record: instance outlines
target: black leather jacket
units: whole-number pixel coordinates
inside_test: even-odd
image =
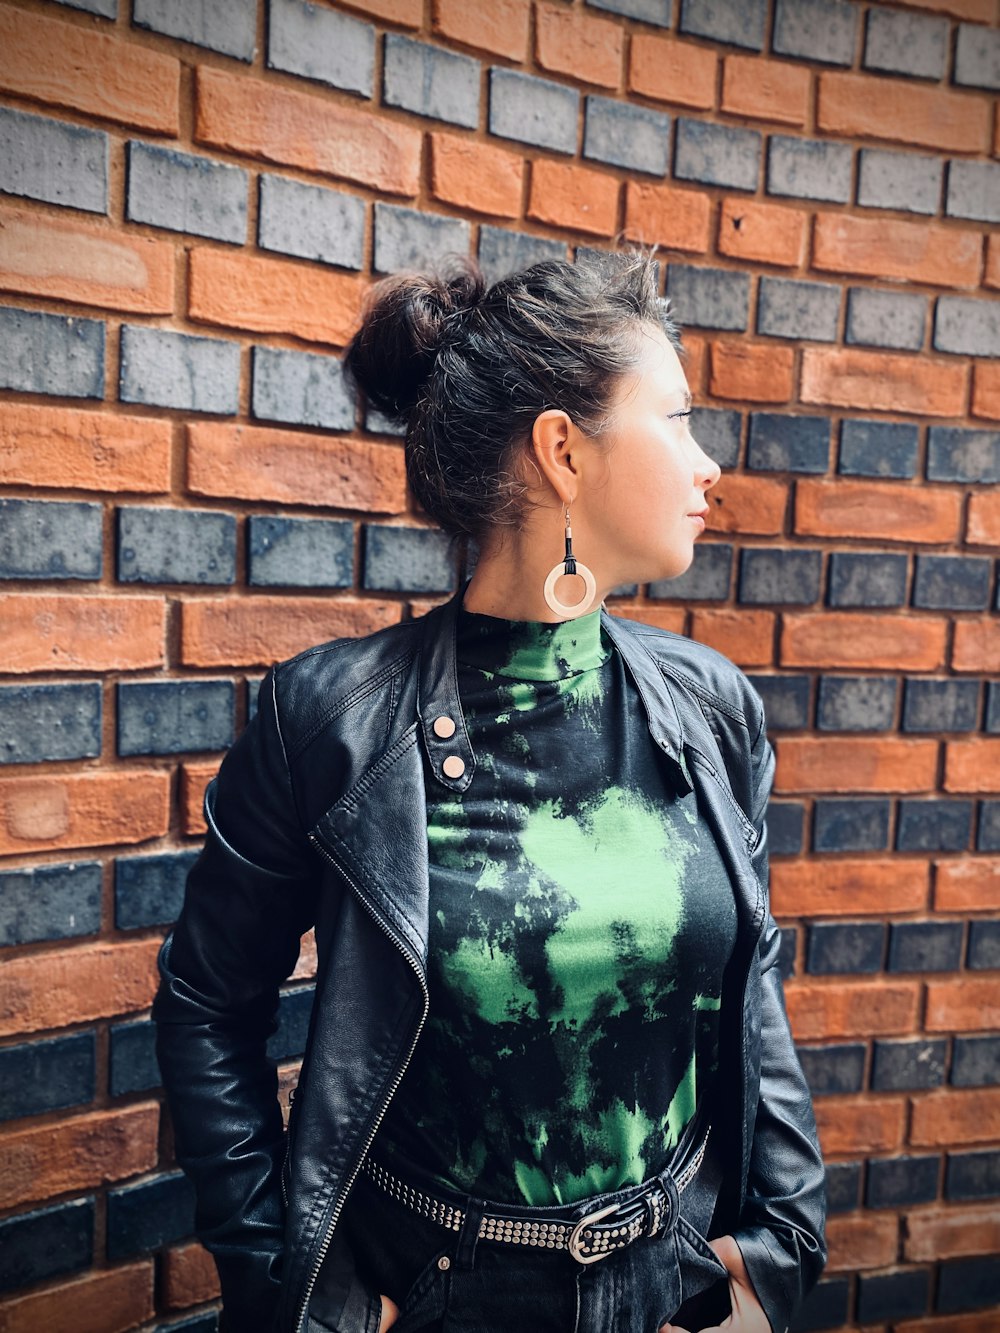
[[[226,756],[205,797],[208,837],[188,880],[183,910],[159,953],[161,983],[153,1005],[157,1050],[174,1126],[178,1161],[196,1185],[198,1234],[218,1263],[227,1331],[300,1333],[318,1269],[338,1283],[348,1313],[368,1300],[336,1223],[349,1188],[419,1037],[429,1003],[425,975],[428,899],[424,756],[441,784],[461,792],[476,770],[457,691],[453,620],[464,589],[423,617],[359,639],[334,640],[271,668],[261,686],[257,714]],[[789,1033],[777,963],[780,934],[768,910],[765,812],[774,765],[759,698],[741,672],[715,651],[684,638],[615,616],[604,609],[601,620],[627,664],[646,708],[650,735],[685,791],[689,789],[677,757],[682,753],[731,875],[738,911],[738,942],[723,984],[721,1065],[726,1094],[714,1135],[726,1147],[725,1182],[715,1230],[733,1232],[775,1333],[781,1333],[825,1263],[823,1172],[810,1098]],[[275,1028],[279,986],[296,966],[301,935],[315,926],[318,980],[305,1055],[286,1137],[265,1042]],[[460,777],[445,777],[441,763],[451,754],[465,761]],[[455,734],[442,740],[432,726],[441,715],[455,720]]]

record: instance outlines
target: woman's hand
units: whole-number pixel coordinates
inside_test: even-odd
[[[729,1292],[732,1311],[721,1323],[696,1332],[701,1333],[771,1333],[770,1323],[755,1293],[738,1244],[732,1236],[727,1235],[708,1242],[729,1274]],[[679,1325],[667,1323],[661,1326],[660,1333],[696,1333],[684,1329]]]
[[[379,1297],[381,1301],[381,1316],[378,1328],[378,1333],[386,1333],[398,1319],[399,1313],[399,1307],[387,1295],[383,1294]]]

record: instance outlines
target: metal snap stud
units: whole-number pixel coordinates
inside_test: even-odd
[[[458,755],[448,755],[444,760],[442,766],[442,770],[445,776],[455,779],[461,777],[465,770],[465,761]]]
[[[446,715],[442,715],[434,719],[433,728],[435,735],[443,739],[447,739],[454,735],[456,729],[456,725],[453,719]]]
[[[437,1264],[439,1270],[444,1271],[450,1270],[451,1260],[447,1255],[443,1255],[438,1259]]]

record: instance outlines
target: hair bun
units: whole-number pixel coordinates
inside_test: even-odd
[[[387,415],[401,418],[411,411],[427,381],[448,329],[478,304],[486,290],[486,281],[477,263],[469,257],[457,254],[447,257],[436,270],[420,272],[403,271],[373,283],[362,304],[361,324],[345,351],[344,367],[355,384],[362,389],[368,402]]]

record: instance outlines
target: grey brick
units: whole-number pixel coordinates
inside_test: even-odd
[[[963,1153],[948,1153],[945,1192],[948,1200],[971,1200],[986,1197],[1000,1196],[1000,1152],[992,1150]]]
[[[864,419],[845,419],[841,426],[839,461],[838,470],[842,475],[909,479],[916,475],[918,456],[918,427],[913,424],[876,421]]]
[[[944,162],[940,159],[919,154],[869,149],[861,149],[856,202],[865,207],[893,209],[931,216],[937,212],[940,203]]]
[[[478,61],[396,33],[388,33],[385,39],[383,100],[386,105],[402,108],[416,114],[473,129],[479,126],[481,66]]]
[[[590,7],[638,19],[655,26],[670,27],[672,22],[672,0],[585,0],[586,4]]]
[[[701,408],[692,408],[689,423],[690,431],[708,455],[723,468],[735,467],[738,461],[741,429],[741,418],[738,411],[725,409]]]
[[[858,1320],[866,1325],[875,1323],[885,1318],[906,1319],[924,1314],[929,1310],[930,1270],[926,1268],[904,1270],[886,1274],[861,1274],[858,1279]],[[931,1188],[930,1180],[925,1182],[920,1172],[911,1168],[903,1177],[908,1194],[912,1196],[923,1183],[925,1191]],[[919,1202],[928,1201],[936,1197],[937,1158],[928,1161],[933,1168],[934,1192],[919,1195]]]
[[[955,54],[954,82],[959,85],[990,89],[1000,89],[1000,29],[965,23],[959,25]]]
[[[93,1261],[95,1230],[95,1199],[88,1195],[51,1207],[17,1214],[0,1221],[0,1290],[4,1291],[24,1287],[50,1277],[90,1268]]]
[[[913,605],[927,609],[982,610],[988,609],[992,577],[992,561],[987,557],[961,556],[918,555],[916,559],[916,574],[914,584]]]
[[[88,861],[0,872],[0,947],[43,940],[75,937],[99,932],[101,923],[101,863]]]
[[[961,965],[964,926],[961,921],[932,921],[928,922],[899,922],[890,924],[888,967],[889,972],[936,972],[957,970]],[[950,803],[903,801],[903,807],[945,805]]]
[[[968,731],[975,728],[978,707],[979,683],[972,680],[910,678],[906,680],[903,715],[903,730],[907,732]]]
[[[133,929],[176,922],[182,906],[187,875],[198,858],[197,851],[118,858],[115,863],[115,924],[118,929]]]
[[[102,705],[100,683],[93,682],[76,684],[16,685],[0,687],[0,765],[96,757],[100,755]]]
[[[236,523],[233,515],[211,511],[178,510],[158,507],[125,507],[118,510],[118,540],[117,577],[120,582],[213,584],[232,584],[235,579]]]
[[[407,428],[405,420],[397,420],[379,411],[370,405],[366,405],[364,420],[365,430],[372,433],[390,435],[402,438],[406,435]]]
[[[0,1049],[0,1121],[74,1106],[93,1101],[96,1089],[96,1043],[94,1030],[90,1030],[50,1040],[32,1041]]]
[[[756,191],[759,179],[762,144],[762,137],[758,132],[740,128],[732,128],[684,118],[680,118],[677,125],[674,176],[679,179],[751,191]]]
[[[806,728],[809,724],[810,678],[805,675],[752,675],[748,678],[761,697],[764,707],[767,731]]]
[[[967,800],[905,800],[900,803],[899,819],[896,834],[896,849],[902,851],[959,851],[968,848],[972,827],[973,803]]]
[[[946,19],[877,7],[868,11],[863,64],[868,69],[911,76],[939,79],[945,74],[948,52],[949,24]]]
[[[818,852],[832,852],[884,850],[888,843],[890,804],[888,800],[876,799],[822,799],[816,801],[814,812],[813,849]]]
[[[939,1156],[926,1156],[871,1160],[869,1164],[865,1203],[868,1208],[895,1208],[930,1202],[936,1199],[940,1160]],[[885,1309],[885,1292],[877,1293],[865,1290],[865,1323],[880,1321],[887,1316],[879,1311]],[[926,1273],[923,1277],[923,1304],[914,1309],[905,1307],[897,1297],[888,1308],[892,1315],[920,1314],[926,1307]],[[890,1274],[893,1279],[910,1278],[910,1274]]]
[[[956,1036],[950,1081],[952,1086],[961,1087],[995,1086],[1000,1082],[1000,1036],[969,1037]]]
[[[847,344],[918,350],[923,346],[928,301],[922,296],[862,288],[850,288],[848,294],[845,340]]]
[[[1000,969],[1000,920],[975,920],[970,923],[968,954],[968,968],[976,970],[993,970]]]
[[[667,292],[672,306],[685,326],[744,331],[747,327],[749,299],[749,275],[735,271],[670,263],[668,269]]]
[[[102,398],[104,393],[105,327],[104,322],[72,316],[67,317],[0,306],[0,388],[78,398]]]
[[[226,680],[162,680],[145,682],[123,682],[117,686],[117,749],[119,755],[152,755],[224,750],[232,744],[234,737],[233,721],[235,696],[233,682]]]
[[[881,922],[834,922],[814,925],[809,930],[807,958],[807,969],[810,974],[825,975],[868,974],[880,971],[886,930]],[[859,805],[878,803],[856,802]]]
[[[1000,681],[993,681],[987,685],[987,699],[986,716],[984,728],[988,733],[1000,733]]]
[[[903,606],[906,600],[907,558],[904,554],[876,552],[852,552],[832,552],[828,576],[828,603],[834,607],[872,607]]]
[[[256,715],[259,695],[259,690],[263,677],[257,678],[247,678],[246,685],[247,721]]]
[[[110,1029],[109,1060],[109,1093],[114,1097],[159,1088],[162,1082],[155,1051],[156,1025],[148,1021],[113,1024]]]
[[[592,95],[585,98],[586,108],[583,156],[632,170],[650,173],[662,177],[669,169],[670,147],[670,116],[641,106]]]
[[[852,1211],[858,1207],[862,1173],[862,1164],[858,1162],[828,1163],[825,1169],[828,1212],[833,1213]]]
[[[364,589],[384,591],[427,592],[450,590],[455,586],[455,573],[451,547],[448,537],[440,529],[365,524],[363,583]]]
[[[374,268],[381,273],[392,273],[403,269],[420,268],[432,265],[447,252],[468,253],[470,244],[470,225],[467,221],[426,213],[418,210],[376,202],[374,209]]]
[[[934,333],[935,350],[982,357],[1000,357],[1000,301],[958,297],[938,297]]]
[[[748,466],[754,470],[803,472],[813,474],[823,474],[828,470],[829,454],[830,420],[824,417],[802,416],[754,412],[750,417],[747,458]]]
[[[966,1258],[943,1262],[938,1266],[938,1280],[934,1311],[944,1314],[973,1310],[997,1310],[1000,1306],[1000,1256],[992,1254],[983,1257]]]
[[[928,480],[992,483],[1000,482],[1000,431],[974,430],[951,427],[932,426],[928,433],[927,476]]]
[[[204,338],[150,327],[123,325],[121,333],[121,356],[119,394],[122,401],[219,414],[235,414],[239,409],[240,345],[227,340]]]
[[[102,506],[96,503],[40,501],[0,498],[0,578],[96,580],[102,572]]]
[[[108,211],[108,137],[102,132],[0,106],[0,192],[103,214]]]
[[[550,258],[566,260],[567,248],[564,242],[482,224],[479,230],[478,261],[490,283],[539,261]]]
[[[253,59],[256,47],[256,0],[133,0],[133,21],[136,25],[249,62]]]
[[[774,135],[770,138],[767,161],[767,191],[772,194],[843,203],[850,201],[852,180],[852,148],[843,144]]]
[[[353,269],[361,269],[364,257],[365,204],[360,198],[334,190],[305,184],[284,177],[262,174],[260,178],[258,232],[258,245],[263,249]]]
[[[491,134],[571,154],[576,152],[579,108],[579,93],[574,89],[552,81],[496,66],[489,71],[489,130]]]
[[[814,1096],[846,1094],[860,1092],[863,1085],[865,1057],[865,1046],[859,1043],[813,1047],[799,1045],[797,1050],[805,1077]]]
[[[241,168],[133,140],[128,144],[128,179],[126,212],[129,220],[171,230],[242,244],[246,241],[248,173]]]
[[[786,801],[771,801],[768,805],[766,817],[769,850],[771,854],[797,855],[802,851],[805,814],[803,803]]]
[[[760,278],[756,324],[757,332],[769,336],[831,342],[836,340],[840,302],[840,287],[830,284],[765,277]]]
[[[113,1262],[157,1250],[174,1241],[193,1235],[195,1226],[195,1201],[194,1188],[189,1178],[181,1170],[107,1190],[107,1226],[106,1245],[108,1257]]]
[[[347,520],[315,520],[256,515],[250,517],[248,525],[248,581],[253,586],[350,587],[353,582],[353,524]]]
[[[989,222],[1000,222],[1000,164],[994,163],[953,160],[949,165],[946,199],[946,213],[953,217]]]
[[[810,604],[818,600],[820,594],[822,551],[790,548],[746,548],[741,552],[738,600],[744,604]]]
[[[876,1091],[894,1091],[931,1088],[943,1085],[947,1047],[945,1039],[921,1039],[917,1040],[880,1040],[875,1042],[873,1061],[872,1088]]]
[[[252,412],[258,419],[344,430],[353,427],[355,419],[355,400],[345,383],[341,362],[336,357],[256,346],[253,350]]]
[[[870,677],[826,676],[820,680],[817,715],[817,725],[820,730],[859,731],[887,730],[893,726],[898,685],[895,679],[887,677]]]
[[[797,931],[796,927],[785,927],[780,933],[777,967],[784,982],[794,975],[795,969]]]
[[[777,54],[800,57],[829,64],[848,66],[853,63],[856,46],[858,8],[847,0],[777,0],[771,49]]]
[[[651,597],[673,600],[726,600],[729,595],[733,555],[733,547],[727,543],[712,542],[695,546],[694,560],[687,571],[676,578],[656,581],[649,584],[648,592]]]
[[[680,27],[682,32],[745,48],[759,51],[763,49],[766,14],[766,0],[682,0]]]
[[[322,6],[305,3],[300,0],[269,0],[267,62],[268,68],[284,71],[369,98],[374,92],[375,30],[372,25]]]
[[[850,1283],[847,1276],[820,1281],[804,1300],[792,1323],[788,1327],[787,1333],[806,1333],[806,1331],[839,1329],[848,1323],[848,1307],[851,1295]]]
[[[85,11],[100,17],[116,20],[118,11],[118,0],[56,0],[57,3],[79,10]]]

